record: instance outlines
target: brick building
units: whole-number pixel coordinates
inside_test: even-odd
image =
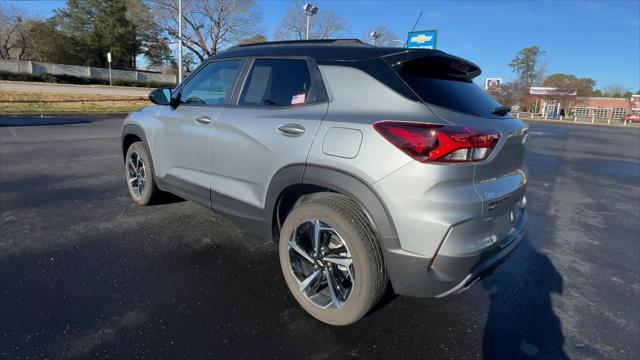
[[[534,112],[538,113],[545,114],[549,117],[564,117],[573,116],[589,118],[621,119],[624,115],[633,113],[640,115],[640,95],[633,95],[630,99],[624,98],[584,97],[577,97],[575,93],[566,89],[544,88],[532,88],[530,93],[536,98],[536,107]]]
[[[618,98],[588,97],[584,98],[578,98],[576,104],[573,108],[573,114],[579,117],[589,117],[604,118],[621,119],[623,116],[632,112],[632,103],[630,99]]]

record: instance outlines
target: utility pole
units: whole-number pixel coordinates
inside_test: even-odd
[[[303,10],[305,11],[306,17],[306,40],[310,40],[310,35],[311,17],[317,13],[319,9],[319,8],[311,4],[308,3],[303,6]]]
[[[182,9],[182,0],[178,0],[178,24],[179,40],[178,53],[179,51],[178,58],[178,83],[181,83],[183,77],[182,73],[183,69],[182,60]]]
[[[310,23],[311,15],[309,14],[307,14],[306,19],[306,34],[305,39],[308,40],[309,40],[309,35]]]

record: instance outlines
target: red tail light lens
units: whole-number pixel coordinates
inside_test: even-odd
[[[500,134],[471,129],[462,127],[434,124],[388,121],[381,121],[374,124],[374,128],[385,138],[408,155],[420,162],[474,162],[486,159],[500,139]]]

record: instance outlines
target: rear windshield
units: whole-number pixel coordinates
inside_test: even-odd
[[[501,106],[497,101],[486,92],[475,84],[469,79],[462,78],[453,74],[449,74],[445,71],[435,71],[430,65],[428,61],[413,61],[403,65],[398,72],[401,77],[418,95],[424,102],[465,113],[485,117],[500,117],[491,113],[494,109]]]

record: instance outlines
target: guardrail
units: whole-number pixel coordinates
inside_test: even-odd
[[[566,117],[562,116],[556,117],[549,117],[548,115],[523,112],[514,112],[513,116],[521,120],[542,121],[569,123],[587,124],[600,125],[623,126],[638,127],[640,124],[636,123],[625,122],[621,119],[592,117],[584,117],[572,116]]]

